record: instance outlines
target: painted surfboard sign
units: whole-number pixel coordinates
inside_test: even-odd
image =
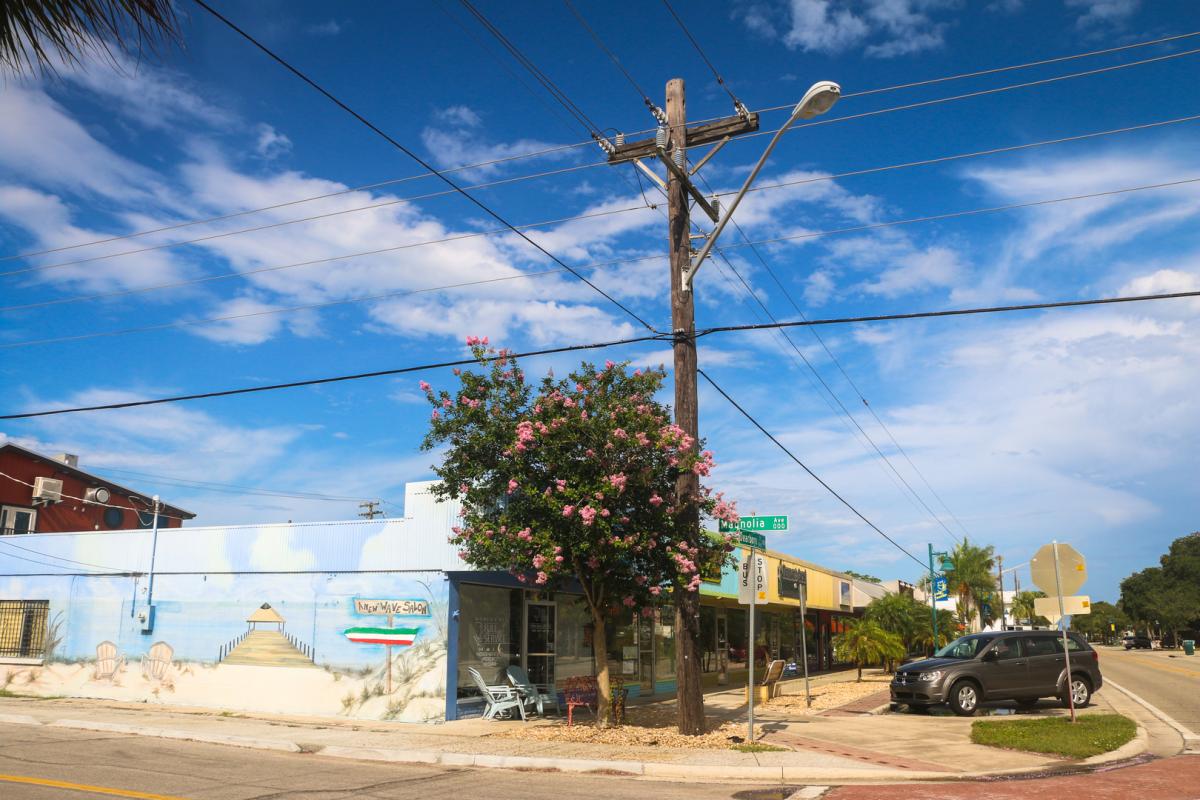
[[[352,627],[343,631],[346,638],[355,643],[407,646],[412,645],[420,629],[416,628]]]

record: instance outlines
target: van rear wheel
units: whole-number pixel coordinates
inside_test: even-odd
[[[1071,697],[1069,700],[1065,695],[1062,699],[1064,707],[1069,707],[1072,701],[1076,709],[1088,707],[1092,691],[1090,683],[1086,678],[1080,675],[1076,675],[1071,678],[1070,687]]]

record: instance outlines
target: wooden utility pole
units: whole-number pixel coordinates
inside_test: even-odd
[[[690,263],[690,214],[685,184],[673,172],[669,172],[668,189],[669,261],[675,385],[674,412],[677,425],[699,442],[697,392],[697,351],[694,336],[694,293],[684,286],[683,275]],[[699,735],[704,732],[704,712],[701,682],[701,662],[699,634],[699,592],[678,591],[676,606],[676,656],[678,727],[682,734]],[[672,150],[687,148],[685,84],[681,78],[668,81],[666,89],[666,109]],[[678,476],[676,488],[680,520],[690,539],[700,534],[698,509],[691,499],[698,491],[699,477],[688,469]]]
[[[634,163],[663,187],[663,182],[640,159],[662,162],[667,171],[669,271],[672,320],[675,389],[674,410],[676,424],[699,444],[697,392],[697,351],[694,336],[694,292],[683,282],[692,259],[689,202],[694,202],[715,223],[719,210],[692,183],[688,169],[687,148],[713,143],[714,148],[691,169],[693,173],[733,136],[758,130],[758,114],[742,111],[737,115],[687,128],[684,80],[677,78],[667,82],[665,111],[668,140],[664,143],[661,136],[627,143],[620,141],[607,149],[609,164]],[[701,678],[700,593],[679,588],[676,594],[675,624],[678,727],[681,733],[692,735],[704,734],[705,726]],[[675,490],[680,527],[689,542],[700,542],[699,508],[693,500],[699,490],[699,477],[689,470],[678,477]]]
[[[1001,615],[1001,631],[1007,626],[1007,622],[1004,602],[1003,561],[1002,556],[997,556],[997,574],[999,590],[999,599]]]

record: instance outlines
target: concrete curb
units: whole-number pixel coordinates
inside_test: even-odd
[[[93,721],[64,719],[48,723],[49,726],[73,729],[126,734],[159,738],[192,741],[241,747],[251,749],[271,750],[298,753],[303,752],[303,748],[292,742],[273,739],[214,734],[155,728],[146,726],[130,725]]]
[[[40,720],[30,715],[14,714],[0,714],[0,723],[24,725],[32,725],[39,726],[43,724]]]
[[[1142,754],[1149,748],[1149,733],[1142,725],[1138,723],[1135,738],[1115,750],[1084,759],[1082,763],[1088,765],[1098,765],[1126,759]]]
[[[1128,689],[1110,680],[1106,680],[1104,685],[1113,687],[1119,691],[1159,720],[1170,727],[1178,733],[1184,741],[1185,749],[1192,748],[1200,748],[1200,736],[1190,730],[1150,703]]]

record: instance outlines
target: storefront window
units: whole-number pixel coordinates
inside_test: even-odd
[[[628,683],[639,682],[639,658],[637,632],[637,621],[632,609],[622,607],[615,616],[609,618],[607,629],[607,654],[611,678],[620,676]]]
[[[700,610],[700,642],[702,671],[706,673],[719,671],[719,660],[717,656],[717,608],[702,606]]]
[[[675,618],[674,610],[670,608],[657,610],[656,615],[659,623],[655,630],[655,676],[657,682],[672,681],[676,679],[676,653]]]
[[[558,611],[558,652],[555,682],[561,687],[569,677],[594,675],[595,671],[591,637],[592,626],[591,615],[585,600],[577,595],[558,594],[556,598]]]
[[[748,623],[747,614],[744,610],[740,609],[730,609],[725,612],[727,618],[728,634],[728,669],[733,670],[746,669],[748,664],[747,658],[748,648]]]
[[[458,696],[477,696],[479,692],[468,668],[475,667],[489,685],[507,683],[505,671],[510,664],[520,664],[520,629],[523,613],[521,591],[467,584],[463,584],[459,586]]]

